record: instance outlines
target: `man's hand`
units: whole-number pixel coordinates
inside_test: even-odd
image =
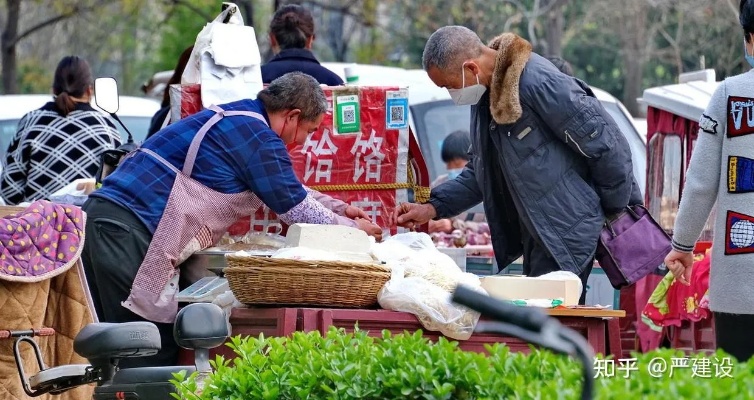
[[[417,225],[421,225],[433,219],[437,214],[435,209],[430,203],[423,204],[407,203],[403,203],[395,210],[394,215],[397,225],[405,228],[412,229]]]
[[[359,229],[365,232],[370,236],[376,237],[375,238],[378,243],[382,240],[382,229],[377,225],[371,222],[371,220],[362,218],[353,219],[357,225],[358,229]]]
[[[690,280],[693,262],[693,254],[680,252],[676,250],[671,250],[664,260],[665,264],[673,274],[676,280],[687,286],[690,285]]]
[[[360,208],[350,205],[345,208],[344,215],[349,218],[354,219],[361,218],[369,220],[370,218],[366,212]]]
[[[442,219],[437,221],[431,220],[429,222],[429,233],[442,232],[447,233],[451,233],[453,230],[452,221],[449,219]]]

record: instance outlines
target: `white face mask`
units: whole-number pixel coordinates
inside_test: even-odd
[[[477,84],[466,87],[465,84],[465,74],[462,67],[462,89],[447,89],[452,99],[457,106],[472,105],[477,104],[486,90],[485,86],[479,83],[479,78],[476,74]]]

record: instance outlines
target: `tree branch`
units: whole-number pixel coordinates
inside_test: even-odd
[[[323,2],[315,0],[303,0],[302,2],[312,5],[327,11],[332,11],[340,13],[344,15],[350,16],[354,18],[359,20],[363,19],[363,15],[358,14],[351,11],[351,9],[354,4],[352,3],[348,5],[342,6],[330,4],[329,2]]]
[[[187,8],[200,16],[208,21],[212,21],[214,18],[213,16],[206,13],[200,9],[188,2],[183,0],[168,0],[169,5],[171,3],[175,6],[183,6]]]
[[[39,30],[52,25],[69,18],[79,13],[87,12],[93,9],[99,5],[96,3],[88,7],[79,8],[78,6],[75,6],[70,10],[57,16],[41,22],[35,25],[18,35],[16,37],[13,41],[8,44],[8,46],[14,46],[20,41]]]

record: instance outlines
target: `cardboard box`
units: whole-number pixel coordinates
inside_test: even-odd
[[[579,281],[567,279],[566,280],[528,277],[520,275],[496,275],[481,278],[481,286],[493,297],[508,300],[548,299],[563,298],[565,306],[578,305],[579,297]]]

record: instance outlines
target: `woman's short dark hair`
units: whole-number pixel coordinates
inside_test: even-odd
[[[326,112],[328,107],[325,95],[317,80],[311,76],[301,72],[290,72],[272,81],[268,86],[258,93],[257,98],[264,104],[265,110],[269,113],[297,109],[301,110],[300,118],[304,121],[313,121]]]
[[[470,160],[469,149],[471,146],[470,134],[466,131],[459,130],[451,133],[444,140],[441,147],[441,159],[446,163],[456,159],[462,159],[468,161]]]
[[[72,98],[79,98],[83,97],[87,90],[93,83],[92,73],[89,65],[84,59],[77,56],[67,56],[62,59],[57,66],[54,77],[53,86],[53,93],[55,97],[55,103],[61,114],[66,116],[75,109],[75,103]]]
[[[309,10],[300,5],[292,4],[281,7],[274,15],[270,24],[270,31],[275,38],[281,50],[292,48],[305,48],[308,42],[314,35],[314,21],[312,15]]]
[[[754,0],[741,0],[739,10],[739,21],[744,31],[744,35],[746,42],[750,42],[750,35],[754,34]]]

